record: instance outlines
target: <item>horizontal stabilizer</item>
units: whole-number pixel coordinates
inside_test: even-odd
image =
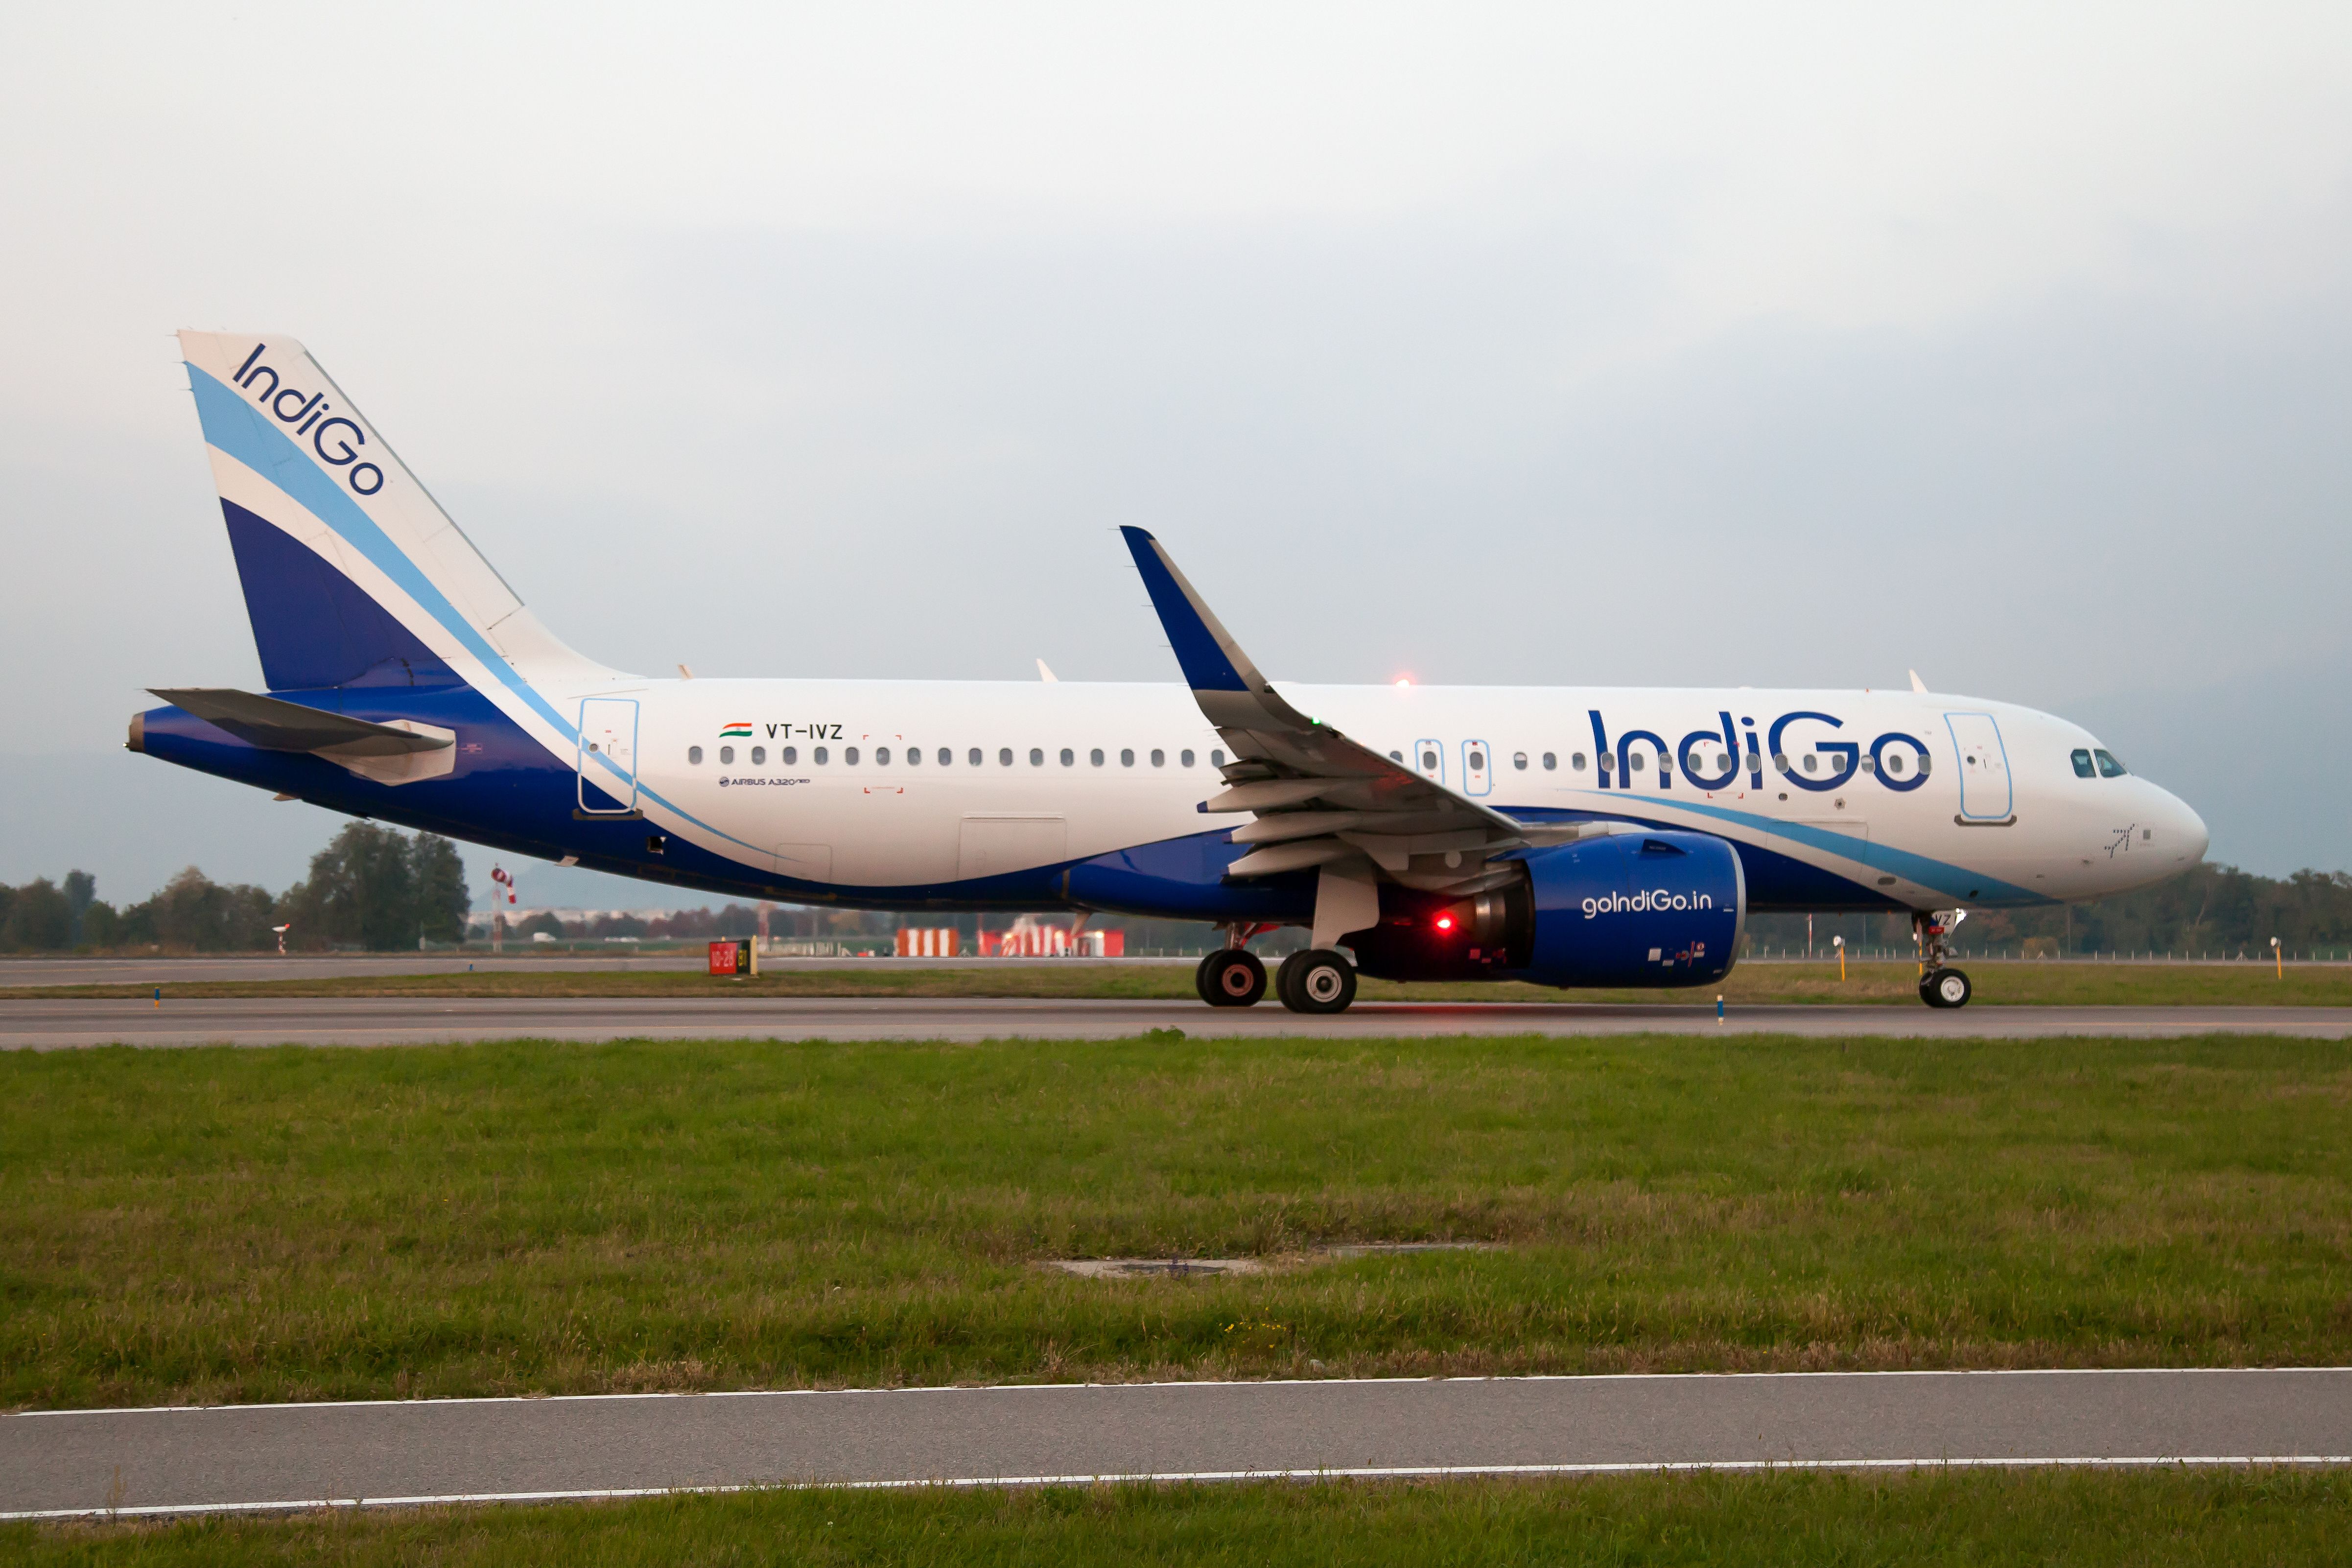
[[[452,747],[455,737],[362,720],[287,701],[228,688],[151,689],[153,695],[259,748],[279,751],[310,752],[331,749],[337,758],[398,757]]]

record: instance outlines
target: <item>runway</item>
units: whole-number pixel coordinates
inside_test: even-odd
[[[0,999],[0,1049],[60,1049],[119,1043],[150,1046],[310,1044],[366,1046],[529,1038],[585,1042],[623,1039],[936,1040],[962,1042],[1007,1038],[1107,1038],[1174,1028],[1199,1037],[1296,1037],[1789,1033],[1813,1036],[1894,1035],[1916,1038],[2169,1037],[2212,1032],[2273,1033],[2324,1039],[2352,1038],[2352,1008],[2172,1007],[1974,1007],[1948,1013],[1912,1004],[1873,1007],[1781,1005],[1733,1007],[1719,1023],[1711,1004],[1608,1005],[1564,1003],[1365,1003],[1333,1018],[1297,1016],[1270,1002],[1247,1009],[1213,1009],[1192,1001],[900,998],[319,998],[114,999]]]
[[[636,953],[623,947],[607,953],[494,956],[483,951],[405,955],[374,954],[203,956],[148,956],[123,957],[0,957],[0,996],[9,988],[61,986],[130,985],[165,986],[201,980],[272,981],[469,973],[704,973],[707,960],[699,953]],[[914,968],[995,968],[1031,961],[973,957],[809,957],[769,955],[761,958],[762,971]],[[1197,957],[1094,957],[1065,955],[1036,962],[1059,969],[1069,967],[1193,966]]]
[[[0,1417],[0,1518],[614,1497],[672,1490],[811,1483],[880,1486],[1307,1477],[1586,1474],[1656,1469],[1882,1468],[1950,1466],[2352,1463],[2352,1369],[1699,1375],[1080,1385],[381,1403],[21,1414]]]

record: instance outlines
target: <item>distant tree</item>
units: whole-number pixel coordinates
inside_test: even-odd
[[[380,950],[415,947],[418,935],[415,868],[408,839],[396,831],[362,821],[348,825],[311,860],[308,879],[290,889],[280,902],[279,912],[307,944],[342,943]]]
[[[648,923],[641,917],[625,915],[609,915],[597,917],[589,926],[588,935],[595,938],[618,937],[645,937],[648,933]]]
[[[567,935],[563,922],[550,911],[541,911],[514,927],[515,935],[526,941],[530,940],[536,934],[544,933],[552,938],[561,939]]]
[[[420,832],[411,843],[417,935],[436,942],[462,943],[472,902],[460,856],[450,840]]]
[[[71,945],[71,912],[66,894],[46,877],[14,890],[4,922],[0,924],[0,946],[11,951],[58,951],[68,948]]]
[[[654,938],[689,941],[709,939],[717,934],[713,915],[707,909],[698,908],[676,911],[652,920],[646,934]]]
[[[153,896],[123,911],[111,934],[113,942],[122,945],[155,945],[174,949],[199,951],[247,951],[271,946],[274,941],[269,930],[276,904],[265,889],[251,884],[216,884],[193,865],[179,873]]]
[[[121,915],[112,904],[105,901],[94,899],[83,913],[80,938],[76,946],[110,948],[122,944]]]
[[[77,869],[69,872],[64,880],[63,888],[68,905],[72,942],[79,946],[85,939],[84,917],[94,898],[95,878],[89,873]]]

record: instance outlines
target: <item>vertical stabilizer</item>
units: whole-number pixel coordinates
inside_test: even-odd
[[[301,344],[283,336],[187,332],[180,339],[268,685],[278,690],[356,685],[470,684],[486,691],[524,694],[532,684],[605,679],[613,673],[584,659],[548,633]]]

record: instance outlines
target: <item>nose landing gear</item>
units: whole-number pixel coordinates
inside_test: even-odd
[[[1914,939],[1919,949],[1921,967],[1918,993],[1922,1001],[1933,1009],[1958,1009],[1967,1005],[1972,995],[1972,984],[1964,971],[1947,964],[1948,933],[1965,918],[1965,910],[1944,912],[1913,911]]]

